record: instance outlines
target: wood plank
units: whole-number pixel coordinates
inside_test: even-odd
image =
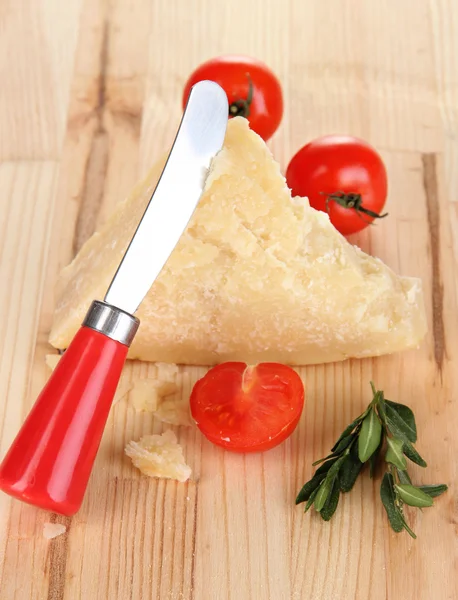
[[[3,76],[2,90],[0,94],[0,160],[29,159],[57,159],[60,155],[65,130],[69,90],[77,35],[80,0],[73,0],[63,3],[58,0],[39,2],[32,0],[20,0],[14,3],[4,2],[0,8],[1,33],[0,38],[0,71]]]
[[[57,158],[61,161],[8,162],[1,165],[0,276],[8,285],[0,288],[0,395],[1,450],[3,454],[48,374],[44,365],[57,274],[137,179],[171,145],[181,113],[181,91],[188,73],[203,60],[221,53],[242,52],[263,58],[280,76],[285,91],[285,119],[270,145],[283,167],[297,148],[315,135],[339,130],[362,136],[381,149],[389,174],[389,218],[355,237],[353,241],[401,273],[423,277],[430,330],[420,349],[394,356],[298,369],[306,385],[307,403],[299,428],[284,445],[260,456],[234,456],[210,445],[193,427],[175,429],[194,474],[187,484],[148,480],[133,469],[123,450],[128,441],[166,428],[146,414],[137,414],[125,399],[113,407],[82,510],[71,519],[50,515],[0,496],[0,598],[84,598],[186,600],[342,599],[453,598],[458,594],[454,578],[456,449],[457,405],[458,213],[456,209],[457,104],[458,82],[457,63],[458,13],[452,0],[411,0],[353,4],[351,12],[344,0],[270,2],[237,0],[216,6],[211,0],[140,0],[101,0],[66,3],[65,9],[52,0],[31,4],[24,1],[18,9],[0,7],[0,15],[7,24],[6,48],[18,48],[16,63],[2,58],[10,78],[0,101],[0,157]],[[407,512],[419,540],[390,532],[379,497],[380,475],[372,482],[366,474],[342,500],[335,518],[328,524],[294,506],[295,495],[312,472],[311,462],[326,453],[338,433],[369,401],[371,378],[392,398],[413,405],[417,416],[420,451],[428,461],[428,469],[412,468],[416,482],[450,482],[452,489],[429,510]],[[41,535],[45,520],[63,522],[68,533],[48,543]],[[134,362],[127,367],[129,377],[154,375],[156,367]],[[205,368],[183,368],[189,375],[184,397]]]
[[[57,222],[64,225],[55,244],[59,251],[59,270],[63,267],[119,201],[124,198],[137,179],[138,144],[142,114],[145,60],[145,51],[149,22],[149,2],[110,2],[106,0],[85,1],[82,9],[80,30],[70,97],[68,124],[64,145],[59,195],[62,200],[62,211],[57,217]],[[133,39],[131,31],[136,31]]]
[[[1,163],[0,168],[0,189],[7,191],[1,196],[0,219],[1,242],[0,280],[8,284],[0,287],[0,330],[2,334],[0,356],[0,397],[7,400],[0,403],[0,448],[3,456],[30,407],[29,391],[33,373],[32,367],[50,242],[58,169],[58,165],[53,162],[27,162],[23,163]],[[47,588],[43,576],[46,560],[46,545],[42,535],[43,522],[50,517],[30,507],[13,502],[2,493],[0,504],[0,598],[14,598],[19,582],[24,597],[43,597]],[[42,382],[45,374],[44,364],[36,364]],[[27,564],[27,577],[16,577]]]
[[[458,65],[458,39],[455,33],[458,27],[458,14],[453,0],[438,0],[430,3],[431,26],[433,34],[435,69],[435,76],[438,94],[437,102],[441,112],[441,117],[444,130],[444,145],[445,165],[444,178],[448,199],[452,202],[458,202],[458,147],[456,141],[458,133],[458,83],[457,79]]]
[[[429,5],[427,1],[405,0],[401,11],[396,0],[389,0],[383,3],[371,2],[354,3],[350,11],[345,0],[325,0],[321,2],[292,2],[289,26],[290,56],[289,78],[292,91],[290,96],[291,104],[291,144],[294,151],[304,144],[304,135],[312,137],[331,132],[352,134],[371,141],[377,148],[434,151],[440,148],[444,134],[438,124],[439,118],[436,96],[434,67],[429,19]],[[297,119],[301,120],[301,127],[297,127]]]

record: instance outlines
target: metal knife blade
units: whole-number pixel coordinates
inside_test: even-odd
[[[202,194],[211,160],[223,145],[228,119],[228,101],[225,91],[217,84],[210,81],[201,81],[193,87],[176,137],[163,172],[140,222],[105,296],[106,302],[131,314],[135,312],[162,269],[190,220]]]

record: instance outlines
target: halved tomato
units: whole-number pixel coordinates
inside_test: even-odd
[[[196,383],[191,394],[190,403],[192,416],[203,435],[213,443],[235,452],[252,452],[268,450],[283,442],[295,429],[300,418],[304,403],[304,389],[302,381],[297,373],[289,367],[278,363],[261,363],[255,366],[249,366],[242,362],[227,362],[210,369],[205,376]]]

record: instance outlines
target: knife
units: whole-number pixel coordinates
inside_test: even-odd
[[[37,400],[0,466],[0,489],[27,503],[68,516],[75,514],[81,505],[128,350],[140,324],[134,314],[163,267],[186,227],[200,199],[211,160],[223,145],[228,118],[228,101],[225,91],[213,81],[201,81],[192,88],[174,144],[155,190],[104,298],[93,302],[79,330],[63,355]]]

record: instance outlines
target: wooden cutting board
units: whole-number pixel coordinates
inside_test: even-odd
[[[202,60],[224,52],[248,53],[265,60],[280,76],[285,94],[285,117],[271,148],[283,167],[302,144],[321,133],[346,132],[368,139],[381,151],[390,175],[389,218],[354,239],[362,248],[386,261],[395,271],[423,278],[430,332],[419,350],[388,357],[299,369],[307,390],[307,404],[300,426],[290,440],[271,452],[255,456],[230,455],[206,443],[194,428],[177,431],[194,476],[186,485],[141,477],[122,453],[127,440],[162,429],[149,415],[137,415],[125,401],[113,408],[83,507],[72,519],[44,513],[0,494],[0,599],[28,599],[306,600],[443,600],[456,598],[456,462],[458,334],[457,271],[458,245],[458,7],[454,0],[354,0],[263,0],[220,2],[212,0],[25,0],[0,3],[0,203],[0,397],[1,453],[2,457],[48,375],[45,365],[57,274],[145,170],[170,144],[179,121],[181,92],[186,76]],[[413,405],[417,416],[420,452],[428,459],[428,470],[412,469],[417,482],[449,482],[451,490],[430,509],[407,513],[418,540],[390,531],[379,498],[379,482],[365,476],[343,500],[334,519],[328,524],[294,506],[294,496],[312,472],[311,463],[326,452],[339,432],[369,402],[371,377],[389,397]],[[43,538],[43,523],[65,523],[68,532],[50,542]],[[132,372],[146,374],[148,365],[131,365]],[[190,368],[191,383],[206,370]]]

